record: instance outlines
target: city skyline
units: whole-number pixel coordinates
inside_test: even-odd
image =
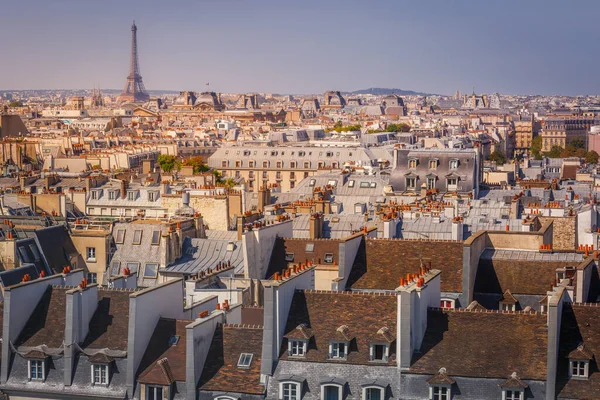
[[[599,61],[593,49],[599,35],[594,29],[594,10],[600,11],[600,3],[586,2],[576,9],[558,2],[483,4],[472,2],[437,2],[432,6],[385,2],[341,2],[284,4],[268,1],[250,4],[242,1],[202,2],[180,1],[175,5],[150,1],[121,3],[114,1],[81,4],[68,0],[46,2],[29,0],[7,5],[0,19],[0,35],[12,38],[4,43],[6,57],[1,61],[0,90],[111,88],[120,88],[128,73],[130,25],[135,18],[138,30],[141,73],[149,90],[207,90],[226,92],[253,92],[309,94],[331,89],[350,91],[372,87],[381,87],[451,95],[457,90],[470,93],[473,87],[479,93],[591,95],[600,93],[594,66]]]

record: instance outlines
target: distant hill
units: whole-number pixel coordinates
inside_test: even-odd
[[[363,94],[382,95],[396,94],[399,95],[430,95],[430,94],[408,90],[399,89],[381,88],[369,88],[367,89],[363,89],[350,92],[344,92],[344,94],[355,95]]]

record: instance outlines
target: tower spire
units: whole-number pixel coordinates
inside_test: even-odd
[[[129,76],[128,74],[125,87],[119,98],[120,101],[141,102],[148,101],[150,97],[147,93],[143,83],[140,72],[137,45],[137,27],[134,20],[131,28],[132,34],[131,44],[130,67]]]

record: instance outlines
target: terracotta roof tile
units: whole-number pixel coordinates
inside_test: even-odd
[[[117,290],[106,290],[100,289],[98,292],[98,306],[90,322],[88,334],[83,344],[83,348],[101,349],[105,348],[127,351],[129,320],[129,297],[132,292]]]
[[[539,314],[466,311],[444,311],[431,308],[428,312],[428,324],[421,348],[421,353],[416,353],[413,357],[413,363],[410,369],[411,373],[426,374],[436,374],[440,368],[445,367],[450,376],[497,378],[503,378],[514,371],[525,379],[546,380],[547,337],[546,316]]]
[[[294,295],[291,306],[286,327],[286,334],[294,331],[299,324],[306,324],[312,331],[313,337],[309,340],[306,355],[302,358],[294,358],[294,360],[316,362],[332,362],[352,364],[371,364],[369,352],[371,342],[393,341],[396,330],[397,300],[395,295],[384,294],[349,292],[297,291]],[[346,361],[329,360],[329,342],[339,340],[340,334],[338,330],[343,324],[348,327],[349,336],[353,339],[350,343],[350,350]],[[287,359],[287,339],[282,346],[281,359]],[[395,359],[394,346],[390,346],[389,364],[393,364]]]
[[[399,286],[399,279],[405,277],[409,273],[417,273],[420,266],[431,262],[431,267],[442,270],[441,281],[441,292],[462,292],[463,243],[451,241],[447,242],[439,241],[406,240],[398,239],[367,239],[365,247],[366,260],[360,260],[360,250],[350,276],[348,286],[357,289],[384,289],[393,290]]]
[[[264,386],[260,384],[260,374],[263,332],[263,328],[250,328],[237,325],[219,325],[215,331],[199,384],[199,389],[205,391],[222,391],[261,395],[265,392]],[[249,368],[239,368],[237,364],[242,353],[252,354],[252,360]]]
[[[139,377],[139,381],[143,383],[156,384],[169,384],[175,381],[186,381],[186,326],[194,321],[161,318],[157,323],[138,369]],[[170,345],[170,339],[176,336],[180,337],[175,345]]]
[[[67,288],[48,286],[22,331],[17,342],[17,346],[21,346],[32,347],[41,345],[45,345],[51,348],[58,348],[62,345],[64,338],[66,315],[66,294]]]
[[[595,399],[600,399],[600,373],[597,362],[600,352],[600,306],[596,305],[571,305],[563,304],[563,313],[561,321],[560,342],[558,358],[557,389],[558,398]],[[583,343],[585,347],[585,351],[594,356],[590,363],[590,373],[589,380],[569,379],[569,356]]]

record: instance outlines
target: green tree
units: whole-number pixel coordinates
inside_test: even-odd
[[[506,155],[501,150],[497,149],[495,151],[490,154],[489,159],[490,161],[494,161],[499,165],[506,163],[507,159]]]
[[[561,154],[565,154],[563,152],[564,149],[560,146],[555,146],[557,145],[553,146],[549,152],[545,152],[544,155],[550,158],[561,158]]]
[[[411,128],[410,124],[404,123],[399,123],[397,124],[391,124],[387,126],[386,131],[389,132],[409,132]]]
[[[541,136],[537,136],[533,138],[531,146],[531,155],[537,160],[541,160],[542,158],[542,152],[541,154],[542,146],[542,138]]]
[[[23,105],[24,105],[22,101],[13,101],[9,103],[9,107],[23,107]]]
[[[178,166],[178,161],[176,156],[171,155],[161,154],[158,158],[158,162],[161,168],[164,172],[169,173]]]
[[[183,161],[183,165],[188,166],[192,166],[193,168],[193,173],[196,174],[207,172],[209,169],[208,165],[204,163],[204,161],[202,157],[198,156],[194,156]]]
[[[571,140],[569,144],[571,146],[575,148],[581,149],[585,149],[585,140],[581,138],[576,138],[572,140]]]
[[[595,151],[593,150],[588,152],[585,158],[586,163],[591,164],[597,164],[599,159],[599,154]]]

